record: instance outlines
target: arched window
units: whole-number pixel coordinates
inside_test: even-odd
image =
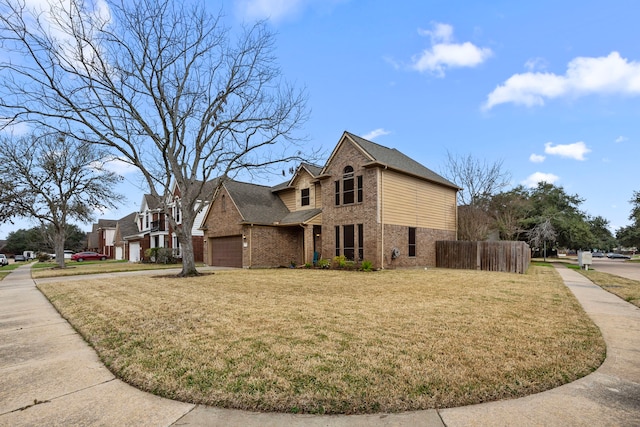
[[[363,175],[354,176],[354,168],[351,166],[346,166],[343,170],[342,179],[335,181],[335,205],[338,206],[342,204],[344,205],[351,204],[363,202]]]
[[[354,169],[350,166],[346,166],[343,171],[343,204],[354,204]]]

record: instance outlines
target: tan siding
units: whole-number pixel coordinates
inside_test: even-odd
[[[316,208],[321,207],[321,196],[318,184],[314,183],[314,178],[304,170],[299,173],[291,184],[292,188],[277,193],[285,205],[291,212]],[[309,188],[310,204],[307,206],[301,206],[301,190]]]
[[[285,190],[278,193],[277,193],[289,211],[295,211],[296,209],[296,191],[295,189],[291,189],[289,190]]]
[[[312,192],[313,196],[312,200],[314,200],[315,206],[317,208],[322,208],[322,201],[321,184],[319,183],[314,183],[312,187]]]
[[[454,190],[425,181],[419,180],[396,172],[384,171],[382,176],[384,197],[383,201],[384,223],[390,224],[446,230],[455,230],[456,220],[456,194]]]
[[[322,214],[320,214],[310,220],[310,221],[306,223],[309,225],[322,225]]]

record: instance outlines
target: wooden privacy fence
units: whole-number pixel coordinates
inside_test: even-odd
[[[525,274],[531,261],[531,252],[528,244],[520,241],[436,241],[436,266],[445,268],[470,269],[518,273]]]

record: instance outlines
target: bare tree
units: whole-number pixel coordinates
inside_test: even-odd
[[[84,222],[90,222],[97,211],[115,206],[124,199],[112,189],[120,180],[119,176],[104,168],[104,161],[108,159],[94,145],[61,135],[44,134],[20,139],[3,139],[0,154],[0,180],[10,184],[4,188],[4,196],[0,204],[0,211],[7,212],[12,216],[32,219],[50,231],[58,265],[64,267],[64,252],[69,220]]]
[[[492,222],[487,211],[481,206],[468,205],[464,206],[460,206],[458,210],[458,240],[477,241],[486,240],[492,230],[491,228]]]
[[[557,235],[556,231],[551,222],[551,218],[547,218],[540,222],[534,227],[529,231],[529,240],[532,246],[539,248],[541,244],[543,247],[543,253],[544,261],[546,261],[546,253],[547,249],[546,245],[547,241],[551,242],[555,241]]]
[[[447,152],[447,160],[443,168],[442,174],[463,189],[458,192],[458,201],[459,205],[475,205],[482,203],[508,186],[510,183],[511,176],[509,172],[503,170],[503,160],[498,160],[491,164],[475,158],[470,154],[465,156],[452,154],[451,152]]]
[[[503,164],[501,160],[490,164],[475,158],[470,154],[466,156],[457,155],[447,152],[447,160],[441,172],[448,179],[462,188],[458,193],[458,203],[460,207],[458,217],[459,238],[469,240],[484,240],[496,226],[494,217],[490,213],[491,198],[510,184],[510,174],[503,170]]]
[[[221,14],[210,14],[203,1],[185,4],[169,0],[107,1],[108,11],[82,0],[55,0],[55,6],[39,14],[19,0],[0,0],[0,41],[3,51],[21,59],[0,61],[0,117],[6,124],[28,122],[51,128],[106,147],[141,171],[151,194],[163,208],[181,246],[183,266],[181,276],[197,274],[191,233],[197,213],[206,207],[198,201],[214,198],[224,180],[240,173],[252,174],[291,160],[313,159],[315,154],[307,150],[303,156],[300,146],[303,141],[294,135],[307,117],[306,94],[283,80],[274,55],[274,36],[261,21],[236,33],[224,27]],[[180,188],[181,224],[176,222],[170,207],[173,202],[172,181]],[[203,194],[204,184],[216,177],[214,194]]]

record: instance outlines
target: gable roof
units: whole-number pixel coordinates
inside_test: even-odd
[[[232,199],[236,206],[245,223],[273,224],[278,222],[289,213],[288,209],[279,197],[272,192],[272,188],[270,187],[230,180],[226,180],[223,185]]]
[[[272,187],[272,191],[276,192],[287,189],[293,188],[293,183],[303,169],[308,173],[314,178],[317,178],[321,173],[324,167],[322,167],[308,163],[302,162],[298,167],[293,175],[290,180],[279,184]]]
[[[154,210],[160,209],[160,202],[151,194],[144,194],[143,199],[140,210],[140,212],[144,212],[146,210],[144,209],[145,203],[148,209],[153,211]]]
[[[220,178],[214,178],[207,181],[197,180],[193,182],[193,185],[198,186],[203,186],[200,194],[201,197],[197,200],[204,202],[210,202],[217,186],[220,182]],[[175,180],[174,180],[170,187],[171,194],[174,195],[177,189],[180,193],[182,191]]]
[[[396,149],[392,149],[367,140],[351,133],[345,131],[340,141],[332,153],[322,171],[323,174],[339,147],[348,139],[371,161],[367,166],[373,166],[378,165],[449,187],[460,190],[458,186],[407,156]]]
[[[133,212],[118,220],[117,225],[120,231],[120,235],[123,237],[133,235],[139,232],[138,227],[137,220],[138,212]]]

